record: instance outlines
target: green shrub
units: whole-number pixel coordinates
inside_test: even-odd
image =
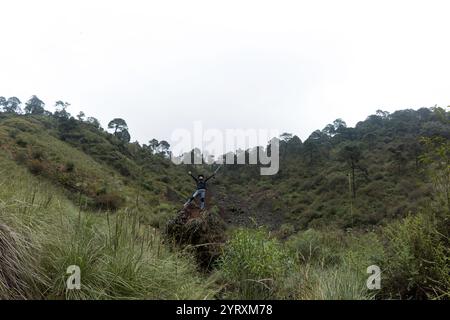
[[[13,139],[17,139],[16,138],[20,131],[14,128],[12,129],[8,132],[8,136]]]
[[[31,158],[35,160],[43,160],[44,158],[44,154],[42,150],[36,149],[34,150],[33,150],[31,154]]]
[[[23,165],[27,163],[28,157],[27,153],[23,151],[19,151],[14,155],[14,159],[17,163]]]
[[[20,138],[19,137],[16,141],[16,143],[18,146],[23,148],[27,146],[28,144],[28,142]]]
[[[33,159],[28,162],[28,167],[31,173],[35,175],[37,175],[41,174],[44,170],[45,168],[43,164],[40,160],[36,159]]]
[[[125,201],[125,199],[120,195],[114,192],[109,192],[111,193],[103,193],[98,195],[94,197],[95,206],[99,209],[105,210],[109,210],[113,211],[117,210],[124,205]]]
[[[280,239],[285,239],[295,233],[295,227],[291,224],[287,223],[283,223],[277,231],[276,234]]]
[[[170,178],[167,176],[163,176],[159,178],[158,179],[158,180],[164,183],[165,183],[169,184],[170,182]]]
[[[450,298],[450,254],[448,233],[449,219],[438,220],[430,211],[407,217],[401,221],[393,223],[385,229],[385,236],[388,241],[387,246],[386,269],[384,273],[385,279],[382,285],[382,296],[390,298],[409,299]]]
[[[348,187],[348,177],[344,174],[340,172],[334,172],[327,176],[326,181],[326,182],[322,187],[321,191],[325,192],[331,190],[340,191],[338,192],[343,192],[347,191]]]
[[[65,167],[65,171],[68,172],[73,172],[75,168],[75,163],[70,161],[66,163]]]
[[[173,217],[176,212],[176,208],[170,205],[166,204],[159,204],[149,216],[147,216],[143,217],[144,221],[145,222],[151,225],[152,227],[157,228],[161,228],[165,227],[168,221]]]
[[[127,177],[131,176],[131,172],[129,167],[125,163],[121,161],[118,161],[114,163],[114,167],[118,170],[120,174],[126,177]]]

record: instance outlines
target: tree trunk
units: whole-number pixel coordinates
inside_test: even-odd
[[[356,192],[355,175],[355,166],[353,162],[352,165],[352,187],[353,197],[355,200],[356,196]]]

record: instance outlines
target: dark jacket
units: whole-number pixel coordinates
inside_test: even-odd
[[[193,178],[197,185],[197,190],[205,189],[206,191],[207,187],[207,181],[208,181],[216,175],[213,175],[209,177],[202,180],[201,180],[197,178],[191,174],[190,176]]]

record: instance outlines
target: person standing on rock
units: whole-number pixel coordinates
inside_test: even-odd
[[[206,203],[205,202],[207,186],[207,180],[208,182],[211,178],[215,177],[216,173],[215,173],[211,176],[207,178],[206,179],[204,175],[198,175],[198,177],[193,176],[191,172],[187,173],[193,178],[197,185],[197,189],[192,196],[184,206],[186,208],[196,197],[200,196],[200,200],[201,202],[200,206],[201,210],[204,210],[205,208]]]

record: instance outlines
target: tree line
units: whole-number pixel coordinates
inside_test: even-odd
[[[34,94],[33,96],[24,103],[17,97],[14,96],[7,98],[0,96],[0,111],[7,114],[47,116],[56,118],[61,124],[61,128],[70,127],[70,122],[77,121],[89,124],[99,130],[103,130],[98,119],[94,117],[87,117],[85,113],[81,110],[74,118],[67,110],[71,104],[61,100],[56,101],[54,105],[55,109],[53,113],[45,109],[46,104]],[[124,144],[130,143],[131,139],[127,122],[121,118],[115,118],[109,122],[107,128],[113,132],[110,132]],[[157,139],[153,139],[148,142],[148,144],[142,144],[143,149],[151,153],[166,156],[170,156],[170,144],[164,140],[158,141]]]

